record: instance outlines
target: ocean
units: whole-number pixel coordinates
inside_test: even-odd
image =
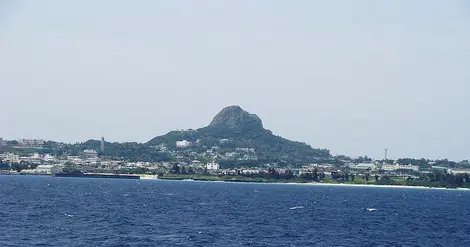
[[[0,176],[0,246],[247,246],[470,246],[470,191],[418,189],[300,185],[181,181],[103,179],[85,178],[64,178],[41,176],[5,176]]]

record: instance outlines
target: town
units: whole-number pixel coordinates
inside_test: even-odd
[[[39,139],[29,139],[7,140],[0,138],[0,174],[47,175],[75,172],[83,173],[114,174],[133,174],[152,175],[161,178],[197,178],[197,176],[231,177],[293,179],[301,179],[309,181],[338,181],[343,182],[348,181],[361,183],[378,182],[383,180],[394,181],[407,181],[418,180],[424,177],[435,177],[436,170],[443,174],[460,175],[465,182],[469,182],[470,166],[468,161],[455,162],[444,160],[435,161],[420,159],[375,160],[365,157],[352,158],[344,156],[334,156],[327,162],[298,164],[276,163],[258,163],[253,167],[253,161],[258,161],[255,148],[236,147],[232,152],[226,152],[216,146],[198,152],[187,149],[193,144],[186,140],[176,141],[174,150],[169,150],[163,143],[156,148],[175,159],[168,161],[151,162],[147,161],[132,161],[126,160],[121,157],[110,157],[103,154],[106,148],[104,138],[101,139],[99,150],[91,149],[82,150],[75,155],[64,154],[58,155],[43,152],[46,141]],[[233,167],[227,167],[218,163],[225,160],[236,160],[240,164],[250,161],[250,165]],[[220,144],[227,143],[229,139],[219,139]]]

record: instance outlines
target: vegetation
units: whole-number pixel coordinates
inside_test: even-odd
[[[147,168],[129,168],[127,169],[121,169],[116,171],[117,174],[141,174],[156,175],[156,172],[152,172]]]
[[[70,162],[66,162],[62,171],[63,173],[72,174],[77,174],[82,173],[82,171],[72,163]]]
[[[39,165],[24,162],[9,164],[11,163],[2,162],[0,159],[0,170],[13,170],[19,172],[22,170],[29,169],[34,169]]]
[[[99,156],[118,158],[133,162],[139,161],[150,162],[154,162],[167,161],[171,160],[171,156],[156,149],[147,144],[132,142],[126,142],[122,143],[114,142],[105,142],[105,149],[103,153],[99,152]],[[100,150],[101,142],[98,140],[89,140],[82,143],[70,144],[51,142],[46,142],[45,146],[53,150],[53,153],[57,155],[68,155],[77,156],[82,154],[84,149],[89,149]]]
[[[455,174],[449,173],[444,170],[433,169],[432,172],[422,174],[418,177],[414,177],[414,178],[410,176],[403,180],[399,180],[393,179],[388,176],[384,176],[379,179],[375,184],[400,185],[418,186],[433,187],[445,187],[449,188],[466,187],[470,187],[470,177],[468,173],[460,174]]]
[[[329,150],[323,149],[314,149],[304,143],[291,141],[278,136],[274,135],[268,130],[260,129],[249,130],[229,129],[218,127],[213,127],[209,126],[201,129],[189,131],[172,131],[165,135],[157,137],[149,141],[148,144],[153,145],[165,144],[171,150],[177,150],[175,145],[176,141],[187,140],[193,143],[189,149],[192,151],[201,152],[210,149],[214,146],[218,146],[223,152],[233,152],[237,148],[241,147],[246,148],[254,148],[259,162],[244,161],[242,162],[257,164],[261,163],[278,162],[284,161],[293,164],[305,163],[318,161],[318,159],[330,159],[331,157]],[[218,162],[227,164],[227,167],[232,166],[237,166],[239,162],[233,161],[230,163],[222,161]],[[220,143],[220,139],[228,139],[227,143]]]
[[[456,188],[459,187],[466,187],[470,188],[470,174],[459,174],[455,175],[438,170],[429,173],[418,178],[414,178],[410,176],[406,178],[398,177],[392,177],[388,175],[379,176],[378,174],[371,175],[367,173],[359,176],[348,172],[340,173],[332,173],[331,176],[326,176],[325,173],[314,170],[308,173],[304,173],[299,176],[295,176],[292,171],[288,170],[281,172],[272,168],[264,172],[253,174],[241,174],[239,171],[237,174],[229,175],[220,174],[218,175],[208,175],[206,172],[197,174],[193,171],[182,166],[174,164],[169,174],[158,174],[161,179],[176,179],[174,180],[188,179],[210,181],[235,181],[281,183],[285,182],[306,183],[310,182],[329,183],[356,184],[397,185]]]

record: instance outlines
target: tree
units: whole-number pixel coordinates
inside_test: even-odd
[[[465,173],[463,177],[465,177],[463,179],[465,183],[470,183],[470,178],[468,173]]]
[[[310,180],[314,180],[313,179],[312,173],[308,172],[307,173],[303,173],[299,176],[303,179]]]
[[[180,168],[179,165],[175,163],[174,165],[173,163],[172,169],[172,173],[177,174],[181,173],[180,172]]]
[[[287,171],[283,174],[285,179],[292,179],[294,176],[293,172],[289,169],[287,170],[285,170]]]
[[[388,185],[393,184],[393,180],[390,176],[386,175],[383,176],[374,183],[379,184],[384,184]]]
[[[10,165],[9,164],[5,162],[5,164],[0,158],[0,170],[8,170],[10,169]]]
[[[319,176],[317,168],[314,168],[314,170],[312,174],[312,178],[314,181],[318,181],[319,180]]]
[[[187,173],[190,174],[194,174],[195,172],[194,173],[194,168],[190,166],[189,168],[188,166]]]
[[[64,165],[64,167],[62,171],[63,173],[74,174],[81,173],[81,170],[72,163],[70,162],[66,162]]]

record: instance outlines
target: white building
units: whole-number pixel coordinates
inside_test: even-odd
[[[240,152],[255,153],[255,149],[253,148],[236,148],[235,151]]]
[[[219,142],[221,144],[225,144],[229,142],[229,139],[220,139]]]
[[[451,169],[450,172],[451,173],[455,175],[458,174],[470,174],[470,169]]]
[[[419,171],[419,166],[413,165],[406,165],[394,164],[392,165],[388,164],[384,164],[386,165],[382,165],[381,170],[388,171],[404,170],[408,170]]]
[[[33,153],[32,155],[28,156],[20,157],[20,161],[28,162],[29,163],[40,164],[42,160],[41,155],[38,153]]]
[[[18,163],[20,162],[20,158],[19,155],[18,155],[11,153],[7,153],[4,158],[3,161],[13,163]]]
[[[185,140],[181,141],[177,141],[176,143],[176,147],[180,148],[184,148],[189,146],[191,143],[189,141]]]
[[[60,167],[52,165],[39,165],[35,168],[37,169],[26,169],[21,171],[21,173],[26,174],[51,174],[59,172],[61,170]]]
[[[157,148],[159,150],[163,151],[167,151],[168,149],[166,145],[162,143],[163,144],[158,145]]]
[[[44,161],[49,162],[54,162],[58,160],[53,156],[49,154],[46,154],[43,158]]]
[[[83,165],[85,163],[84,160],[83,161],[80,157],[76,156],[67,156],[67,161],[71,162],[76,165]]]
[[[98,154],[95,150],[91,149],[87,149],[89,150],[84,150],[84,154],[86,159],[86,163],[91,164],[96,164],[98,162],[99,158],[98,159]]]
[[[91,149],[88,149],[83,151],[87,159],[88,158],[97,158],[98,156],[97,152],[95,150]]]
[[[219,170],[219,164],[217,163],[207,163],[206,166],[207,170]]]
[[[40,139],[18,139],[17,141],[19,146],[36,147],[42,147],[42,146],[45,142],[44,140]]]
[[[374,164],[370,163],[360,163],[358,164],[351,164],[348,166],[352,169],[359,170],[373,170],[377,167]]]
[[[240,172],[243,174],[259,174],[260,172],[260,170],[256,169],[245,169]]]

